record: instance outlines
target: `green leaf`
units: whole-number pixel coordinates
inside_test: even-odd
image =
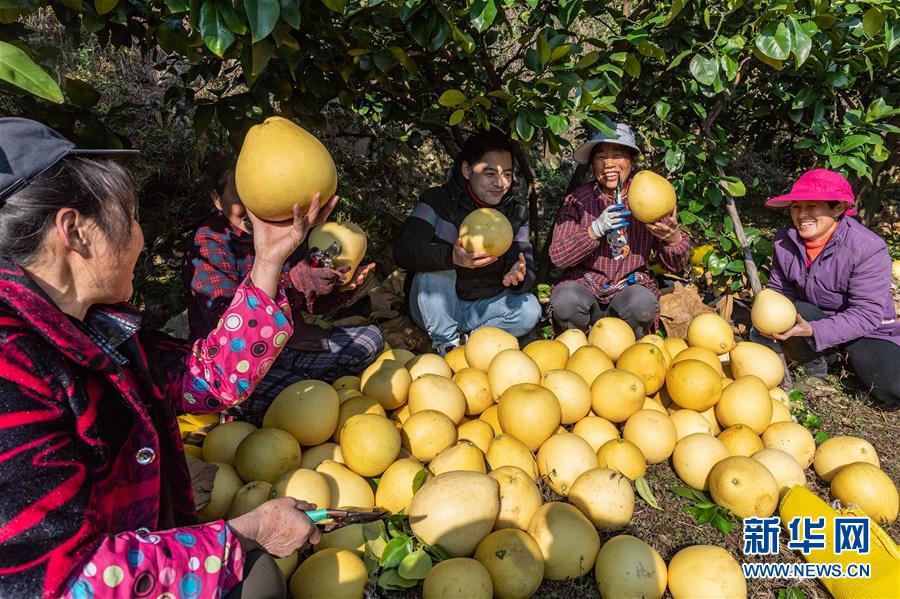
[[[271,33],[277,23],[280,13],[280,4],[278,0],[244,0],[244,7],[250,27],[252,41],[256,42],[265,38]]]
[[[628,53],[625,61],[623,67],[626,73],[631,77],[636,79],[640,77],[641,71],[641,65],[637,58],[631,53]]]
[[[557,15],[558,18],[562,27],[568,29],[572,24],[581,10],[582,6],[582,0],[559,0],[558,4],[559,8]]]
[[[797,68],[801,66],[806,62],[812,47],[812,39],[794,16],[788,17],[792,36],[792,50]]]
[[[222,57],[229,47],[233,44],[235,37],[231,30],[228,27],[223,16],[214,0],[205,0],[201,6],[199,24],[199,29],[205,45],[217,56]]]
[[[839,147],[839,151],[842,153],[848,152],[860,146],[869,142],[869,135],[852,135],[847,137],[846,137]]]
[[[543,34],[539,34],[537,38],[537,51],[540,64],[545,65],[550,61],[551,55],[551,50],[548,42],[546,38]]]
[[[712,520],[712,524],[721,534],[726,535],[730,533],[733,527],[732,521],[725,517],[720,513],[716,513]]]
[[[815,441],[820,444],[828,440],[829,436],[828,434],[823,431],[818,431],[814,436]]]
[[[700,513],[699,517],[697,519],[700,524],[706,524],[712,521],[717,514],[718,508],[714,506],[713,507],[703,508]]]
[[[347,0],[322,0],[323,4],[333,12],[341,14],[345,11]]]
[[[99,15],[103,15],[107,14],[113,10],[117,5],[119,0],[94,0],[94,3],[96,11]]]
[[[874,37],[881,29],[886,21],[886,17],[880,8],[876,7],[872,7],[867,10],[864,15],[862,20],[863,26],[863,30],[867,37]]]
[[[737,177],[728,177],[720,181],[720,183],[728,192],[733,197],[742,197],[746,195],[746,189],[744,183]]]
[[[557,135],[561,135],[569,130],[569,122],[567,117],[560,115],[546,115],[548,126],[553,133]]]
[[[422,549],[418,549],[408,554],[400,563],[398,569],[398,573],[404,578],[411,580],[423,580],[432,567],[433,563],[431,557]]]
[[[400,535],[388,541],[381,556],[381,565],[386,568],[396,568],[400,563],[410,552],[412,548],[411,539],[405,535]]]
[[[478,32],[482,33],[490,28],[496,17],[498,12],[495,0],[475,0],[469,12],[470,19]]]
[[[402,590],[411,588],[417,585],[419,581],[413,580],[409,580],[401,576],[396,569],[385,569],[380,575],[377,581],[378,586],[386,590]]]
[[[251,75],[256,78],[264,71],[268,64],[276,49],[274,43],[265,39],[252,45],[252,66]]]
[[[236,34],[241,35],[246,34],[248,30],[244,15],[241,7],[233,4],[227,0],[224,1],[218,0],[218,8],[221,13],[224,20],[229,29]]]
[[[683,0],[673,0],[672,4],[670,8],[667,16],[665,20],[662,24],[662,28],[668,26],[678,15],[682,10],[684,8],[684,4]]]
[[[786,60],[788,57],[792,48],[791,35],[787,27],[784,22],[775,23],[770,21],[762,30],[756,39],[756,47],[766,56],[775,60]]]
[[[294,29],[299,29],[301,25],[301,21],[300,4],[299,0],[279,0],[280,6],[280,15],[283,20]]]
[[[646,480],[642,475],[635,480],[635,487],[640,497],[650,506],[655,509],[661,509],[651,490]]]
[[[190,0],[165,0],[165,4],[168,9],[174,14],[185,13],[191,10],[191,4]]]
[[[64,91],[70,102],[80,108],[89,109],[95,106],[101,100],[101,94],[95,88],[81,80],[67,77],[63,84]]]
[[[712,85],[714,82],[718,73],[718,62],[715,58],[704,56],[700,54],[696,54],[692,59],[690,63],[689,69],[691,73],[697,81],[704,85]]]
[[[670,112],[671,108],[670,104],[664,101],[660,100],[654,104],[654,111],[657,117],[662,120],[665,121],[667,117]]]
[[[466,101],[466,96],[459,90],[453,88],[442,93],[438,100],[439,104],[446,107],[451,107],[459,105]]]
[[[530,141],[534,133],[534,127],[528,120],[526,113],[519,113],[516,118],[515,125],[516,132],[520,140],[527,142]]]
[[[695,498],[693,492],[693,490],[684,486],[680,486],[673,489],[673,491],[676,495],[689,500],[694,500]]]
[[[63,94],[56,81],[39,66],[23,51],[17,47],[6,42],[0,41],[0,79],[24,90],[29,93],[52,102],[60,104],[64,102]]]
[[[415,476],[412,483],[412,493],[415,494],[427,480],[429,477],[429,472],[426,468],[422,468]]]

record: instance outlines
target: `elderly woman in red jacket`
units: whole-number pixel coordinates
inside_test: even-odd
[[[304,217],[295,206],[294,222],[272,224],[253,218],[257,261],[213,333],[191,345],[140,329],[140,315],[125,302],[131,296],[134,267],[143,246],[132,181],[126,170],[112,159],[77,149],[53,130],[27,119],[0,118],[0,486],[6,491],[0,501],[0,597],[272,597],[285,594],[284,581],[268,554],[285,557],[320,536],[304,512],[310,505],[288,498],[272,500],[242,517],[197,525],[176,414],[219,411],[246,399],[293,332],[290,311],[279,282],[282,265],[322,214],[315,207]],[[262,554],[250,574],[254,588],[245,579],[245,566]]]

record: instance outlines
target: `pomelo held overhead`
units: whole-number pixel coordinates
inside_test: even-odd
[[[239,196],[246,207],[262,219],[277,221],[291,219],[293,205],[298,203],[303,213],[307,211],[314,195],[319,192],[323,204],[333,196],[337,187],[337,173],[335,164],[329,152],[317,138],[291,121],[282,117],[274,116],[251,128],[245,138],[235,167],[235,182]]]
[[[473,253],[482,252],[492,256],[501,256],[511,247],[513,239],[513,232],[511,224],[503,214],[493,208],[480,208],[473,211],[463,219],[459,229],[459,237],[462,247],[468,252]]]
[[[628,191],[628,205],[633,214],[639,221],[647,223],[654,223],[671,214],[676,206],[676,197],[674,188],[665,178],[649,170],[643,170],[634,175]]]

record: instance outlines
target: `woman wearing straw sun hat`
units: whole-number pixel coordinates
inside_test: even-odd
[[[771,275],[766,287],[784,295],[796,303],[798,314],[796,325],[783,334],[775,335],[788,359],[804,366],[806,374],[822,377],[826,374],[828,361],[836,356],[836,349],[845,350],[850,364],[875,397],[890,405],[900,405],[900,327],[891,296],[891,263],[885,241],[854,219],[855,198],[849,182],[838,173],[824,169],[816,169],[803,174],[788,193],[768,200],[765,205],[770,208],[788,208],[793,225],[778,232],[775,237]]]
[[[554,265],[564,270],[563,279],[553,290],[551,300],[554,323],[558,329],[576,328],[584,330],[602,316],[612,315],[624,319],[640,338],[654,328],[659,312],[659,291],[653,278],[648,272],[651,254],[655,254],[662,266],[669,271],[679,272],[686,266],[691,240],[677,225],[674,212],[658,222],[645,224],[632,217],[627,207],[627,195],[639,151],[632,128],[620,122],[615,128],[615,135],[597,134],[575,150],[574,157],[577,163],[591,165],[593,180],[579,187],[565,199],[554,227],[549,256]],[[617,201],[615,196],[620,183],[622,197]]]

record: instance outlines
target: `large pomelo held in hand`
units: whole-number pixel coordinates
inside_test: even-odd
[[[797,312],[793,302],[783,295],[773,290],[765,289],[758,294],[754,300],[751,312],[751,319],[755,328],[762,333],[770,335],[784,333],[796,324],[797,318]]]
[[[310,248],[316,248],[323,251],[327,250],[336,242],[340,248],[340,252],[333,260],[332,266],[336,269],[348,266],[348,271],[342,276],[342,283],[348,283],[355,273],[367,250],[367,238],[365,232],[357,225],[351,222],[327,222],[316,227],[309,233],[308,242]]]
[[[293,206],[298,203],[303,213],[307,211],[314,195],[320,193],[322,205],[333,196],[337,187],[337,172],[334,162],[325,146],[314,136],[289,120],[282,117],[274,116],[251,128],[245,138],[235,167],[235,182],[239,196],[246,207],[260,218],[275,221],[291,219]]]
[[[654,223],[671,214],[675,208],[676,200],[675,190],[665,178],[649,170],[645,170],[637,173],[632,179],[628,192],[628,205],[633,214],[639,221],[647,223]]]
[[[491,208],[478,208],[465,217],[459,228],[459,238],[462,246],[466,251],[471,253],[482,252],[492,256],[501,256],[511,247],[513,239],[513,232],[511,224],[501,212]]]

